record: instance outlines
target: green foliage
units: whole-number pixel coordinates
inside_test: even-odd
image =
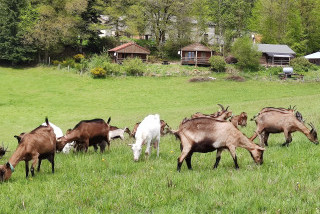
[[[145,65],[140,58],[128,58],[123,61],[123,65],[124,71],[125,71],[127,75],[132,76],[142,76],[144,74],[145,70]]]
[[[226,64],[227,65],[225,61],[223,56],[213,56],[209,58],[209,62],[211,66],[211,69],[216,72],[224,72],[226,68]]]
[[[103,54],[97,55],[99,54],[94,54],[89,60],[88,58],[87,66],[89,70],[94,69],[94,68],[99,67],[103,68],[106,63],[110,63],[111,61],[110,56],[109,58],[108,54]]]
[[[290,64],[293,68],[295,73],[296,72],[307,72],[312,69],[314,69],[314,64],[310,63],[309,60],[303,57],[299,57],[295,58],[290,61]]]
[[[270,67],[267,69],[267,73],[268,72],[273,75],[278,75],[278,74],[283,72],[283,68],[281,67]]]
[[[241,37],[243,38],[238,38],[234,43],[232,47],[232,53],[237,60],[238,60],[237,65],[242,69],[249,69],[253,71],[258,70],[259,66],[259,61],[261,56],[261,52],[259,52],[256,45],[254,45],[249,37]]]
[[[96,68],[90,70],[90,72],[94,79],[95,78],[104,78],[106,77],[106,73],[107,73],[104,69],[100,67],[96,67]]]

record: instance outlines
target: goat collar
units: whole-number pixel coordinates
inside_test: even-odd
[[[14,168],[12,164],[9,162],[8,161],[11,171],[14,172]]]

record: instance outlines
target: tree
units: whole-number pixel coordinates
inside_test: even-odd
[[[257,70],[259,66],[259,60],[261,56],[261,52],[258,51],[258,47],[253,43],[252,42],[250,38],[246,36],[247,37],[237,38],[232,47],[232,53],[237,60],[238,60],[237,65],[242,69],[246,69]]]
[[[22,32],[20,28],[19,22],[21,21],[21,13],[27,5],[27,2],[23,0],[0,0],[0,51],[0,59],[15,64],[22,62],[29,62],[33,60],[33,56],[34,50],[31,46],[25,45],[22,43],[23,37]]]

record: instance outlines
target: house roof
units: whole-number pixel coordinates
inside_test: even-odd
[[[211,52],[212,50],[205,46],[199,43],[194,43],[192,44],[191,44],[182,48],[181,51],[198,51]]]
[[[137,43],[130,42],[128,43],[126,43],[109,50],[107,51],[109,52],[126,53],[135,53],[146,54],[150,54],[150,51],[147,49],[136,44]]]
[[[304,56],[306,59],[320,59],[320,51],[318,52],[317,52]]]
[[[263,53],[282,54],[296,54],[289,46],[285,45],[267,44],[257,44],[258,48],[259,51]]]

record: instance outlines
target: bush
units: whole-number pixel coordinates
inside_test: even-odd
[[[111,61],[110,57],[106,54],[98,55],[97,54],[93,55],[88,61],[87,64],[88,70],[91,70],[98,67],[103,68],[106,63],[110,63]]]
[[[103,64],[103,68],[106,72],[106,75],[120,75],[121,73],[121,66],[119,64],[111,63],[107,62],[109,63],[105,63]]]
[[[267,71],[273,75],[278,75],[278,74],[283,72],[283,68],[281,67],[270,67],[270,69],[269,67]]]
[[[128,58],[130,59],[126,59],[123,61],[123,65],[124,71],[125,71],[127,75],[134,76],[142,76],[145,71],[145,65],[142,61],[141,59],[137,58]]]
[[[74,55],[73,57],[75,61],[75,62],[80,63],[82,59],[84,59],[85,58],[83,54],[76,54],[78,55]]]
[[[242,69],[247,69],[251,70],[256,71],[259,69],[259,61],[261,56],[261,52],[259,52],[257,46],[253,44],[250,38],[248,37],[244,37],[242,38],[238,38],[234,43],[232,47],[232,52],[233,56],[239,61],[235,64],[237,65]]]
[[[91,75],[92,73],[93,78],[105,78],[106,76],[106,72],[103,68],[99,67],[97,67],[95,68],[90,70]]]
[[[211,64],[211,69],[216,72],[224,72],[226,68],[226,63],[224,59],[224,57],[220,56],[213,56],[209,58],[210,66]]]
[[[290,61],[290,64],[293,68],[295,73],[296,72],[307,72],[312,69],[314,69],[314,65],[313,64],[309,62],[309,60],[303,57],[297,57],[299,58],[295,58]]]

